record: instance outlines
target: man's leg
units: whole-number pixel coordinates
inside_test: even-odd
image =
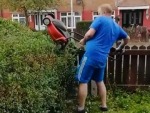
[[[106,89],[105,85],[103,81],[99,82],[97,82],[98,93],[101,99],[101,107],[107,108],[105,107],[107,107],[106,100]]]
[[[85,103],[87,95],[88,90],[87,83],[80,83],[79,85],[78,98],[79,105],[78,108],[79,111],[84,110],[85,106]]]
[[[95,80],[95,81],[97,85],[99,97],[101,98],[101,104],[100,109],[103,111],[107,111],[106,107],[107,109],[106,98],[106,89],[105,85],[103,81],[104,77],[104,74],[105,68],[97,68],[94,73],[94,75],[92,79]]]
[[[88,85],[87,85],[91,78],[93,74],[94,68],[95,67],[91,67],[93,66],[89,65],[87,61],[88,59],[87,57],[83,57],[82,62],[81,60],[81,64],[77,73],[76,78],[79,82],[80,84],[79,83],[78,94],[78,103],[79,101],[78,105],[79,103],[78,110],[79,112],[77,113],[85,113],[85,103],[88,91]]]

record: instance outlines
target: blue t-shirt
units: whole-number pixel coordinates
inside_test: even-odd
[[[99,16],[93,21],[90,27],[91,28],[95,29],[96,31],[93,37],[89,38],[91,39],[86,42],[86,51],[84,57],[85,55],[88,59],[89,66],[90,65],[97,67],[105,67],[106,63],[107,57],[110,51],[110,49],[117,40],[123,39],[127,37],[127,33],[110,17],[108,16]]]

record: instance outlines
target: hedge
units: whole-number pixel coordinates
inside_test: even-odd
[[[60,54],[56,53],[54,44],[48,36],[41,34],[43,33],[34,32],[27,28],[18,24],[13,22],[0,19],[0,112],[2,113],[6,112],[7,113],[54,113],[58,112],[63,113],[67,107],[65,103],[67,95],[68,90],[72,89],[72,87],[74,80],[74,61],[75,57],[69,52],[73,50],[68,49]]]
[[[83,35],[84,36],[84,35],[88,30],[92,22],[93,21],[80,21],[82,22],[78,22],[76,25],[76,30],[74,30],[78,33]],[[79,36],[80,35],[75,35],[76,38],[81,39],[84,37]]]

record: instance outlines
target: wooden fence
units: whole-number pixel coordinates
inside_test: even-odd
[[[112,58],[108,58],[107,67],[106,66],[105,77],[105,81],[106,85],[112,86],[113,85],[126,87],[129,89],[133,90],[137,88],[138,86],[142,87],[141,86],[149,87],[150,85],[150,46],[146,46],[142,45],[143,46],[131,46],[133,47],[127,46],[125,48],[125,52],[122,56],[116,55],[111,55],[110,53],[110,56],[118,60],[112,60]],[[95,94],[97,91],[95,83],[92,80],[91,85],[91,92]]]

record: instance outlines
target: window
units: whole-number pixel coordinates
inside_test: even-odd
[[[46,28],[45,24],[44,26],[43,19],[48,15],[49,15],[54,18],[56,18],[57,14],[56,16],[56,11],[50,10],[49,11],[45,11],[35,12],[34,15],[35,29],[38,30],[45,30]]]
[[[143,10],[124,10],[126,11],[122,11],[122,26],[125,27],[129,27],[133,25],[135,26],[138,25],[143,25]]]
[[[41,25],[44,25],[43,20],[48,14],[46,13],[42,13],[44,14],[35,14],[35,25],[39,25],[37,24]]]
[[[115,11],[113,11],[112,15],[111,15],[114,20],[115,20]]]
[[[93,12],[93,21],[96,17],[100,16],[98,14],[98,12]]]
[[[12,14],[12,21],[18,22],[22,24],[25,24],[26,22],[25,16],[22,14]]]
[[[96,17],[100,16],[98,14],[98,12],[93,12],[93,21]],[[114,20],[115,18],[115,11],[113,11],[112,15],[111,15]]]
[[[61,13],[60,20],[65,24],[68,29],[71,29],[72,28],[71,19],[71,13],[69,12],[63,13],[65,12]],[[80,21],[81,21],[81,15],[77,12],[73,12],[73,28],[76,28],[76,23]]]

